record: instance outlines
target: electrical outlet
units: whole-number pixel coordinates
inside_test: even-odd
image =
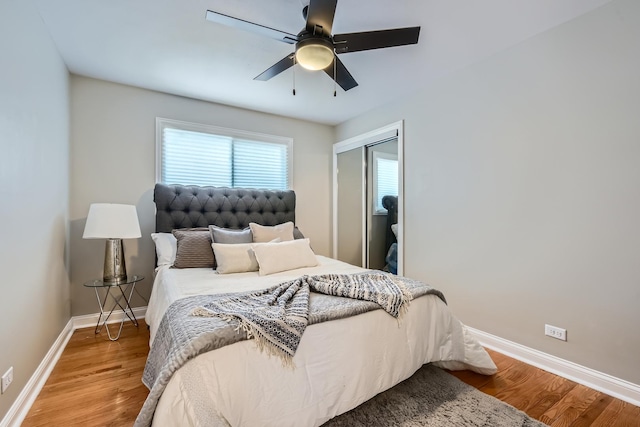
[[[545,325],[545,335],[564,341],[567,341],[566,330],[566,329],[561,328],[546,324]]]
[[[8,388],[11,384],[13,380],[13,367],[10,367],[4,374],[1,378],[1,393],[4,393]]]

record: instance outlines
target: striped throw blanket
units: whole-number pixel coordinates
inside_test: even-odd
[[[394,276],[388,274],[367,272],[356,274],[331,274],[315,276],[304,276],[262,291],[249,294],[231,296],[214,301],[193,310],[192,315],[206,317],[216,316],[228,321],[237,320],[239,324],[238,328],[246,332],[248,338],[254,338],[259,349],[282,358],[285,365],[292,365],[292,360],[308,322],[310,290],[323,294],[373,302],[392,316],[398,318],[407,307],[412,297],[404,285]]]

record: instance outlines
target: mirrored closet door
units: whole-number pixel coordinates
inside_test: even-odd
[[[333,255],[336,259],[367,268],[389,271],[395,274],[402,274],[402,159],[402,121],[345,141],[334,144],[334,251]]]
[[[363,238],[366,222],[362,214],[363,207],[366,191],[365,175],[363,173],[363,165],[365,161],[365,147],[359,147],[337,154],[337,188],[338,192],[337,209],[337,252],[334,257],[345,262],[362,267],[366,266],[365,245]]]

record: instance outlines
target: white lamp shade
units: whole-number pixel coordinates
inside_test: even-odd
[[[96,238],[117,238],[121,239],[140,238],[141,234],[136,207],[131,205],[100,203],[90,204],[89,211],[84,231],[83,238],[87,239]]]

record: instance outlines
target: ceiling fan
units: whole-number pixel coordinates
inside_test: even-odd
[[[303,16],[306,20],[306,26],[296,35],[230,16],[209,10],[205,13],[207,20],[273,38],[282,42],[295,45],[295,51],[288,55],[253,79],[266,81],[286,70],[297,63],[308,70],[323,70],[346,91],[355,88],[358,84],[337,56],[338,54],[414,44],[418,42],[420,27],[412,27],[331,35],[337,0],[310,0],[309,5],[303,8]]]

